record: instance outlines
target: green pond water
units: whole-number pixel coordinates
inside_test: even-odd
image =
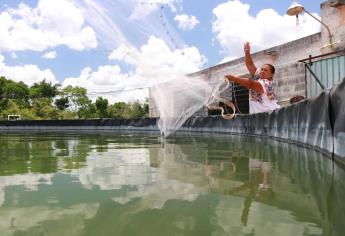
[[[345,235],[345,171],[319,152],[289,144],[281,143],[273,140],[225,135],[176,136],[163,141],[155,134],[138,134],[122,133],[102,134],[43,133],[39,134],[0,134],[0,235],[142,235],[294,235]]]

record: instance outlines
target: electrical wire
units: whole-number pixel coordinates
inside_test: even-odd
[[[86,94],[92,95],[103,94],[107,94],[118,93],[131,91],[136,90],[141,90],[151,88],[149,87],[139,87],[137,88],[121,89],[106,91],[101,91],[89,92]]]

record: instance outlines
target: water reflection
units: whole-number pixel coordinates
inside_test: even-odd
[[[155,135],[124,134],[100,135],[65,134],[24,135],[5,134],[0,137],[0,229],[1,235],[92,235],[96,233],[102,235],[143,235],[341,235],[344,229],[345,215],[343,199],[345,195],[345,171],[317,152],[288,144],[279,143],[272,140],[223,136],[177,137],[161,141]]]

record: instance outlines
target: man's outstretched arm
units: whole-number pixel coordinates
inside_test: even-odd
[[[245,42],[244,45],[245,60],[246,66],[251,76],[252,77],[253,77],[257,69],[253,62],[250,52],[250,46],[249,42]]]
[[[255,91],[259,93],[260,95],[264,93],[264,91],[263,87],[260,82],[250,79],[246,78],[242,78],[237,76],[230,75],[226,75],[225,78],[228,80],[241,85],[247,88]]]

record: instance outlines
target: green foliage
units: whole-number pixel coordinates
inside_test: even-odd
[[[14,102],[10,100],[7,100],[7,104],[5,105],[7,105],[5,109],[1,109],[1,118],[3,119],[7,119],[7,116],[10,115],[14,115],[12,114],[19,115],[20,113],[20,109],[18,105]]]
[[[10,99],[16,102],[20,107],[24,108],[29,106],[29,100],[28,102],[29,93],[29,89],[27,85],[26,85],[22,82],[17,82],[19,83],[9,80],[8,80],[4,77],[0,77],[0,108],[5,109],[8,105],[9,98]]]
[[[110,105],[107,99],[99,96],[94,103],[87,97],[87,89],[77,86],[68,86],[59,91],[58,89],[59,85],[52,85],[44,80],[29,87],[22,82],[15,82],[4,77],[0,77],[0,119],[7,119],[7,115],[20,115],[22,119],[75,119],[106,118],[104,117],[115,118],[141,118],[148,117],[149,108],[147,99],[143,105],[138,101],[132,103],[118,102]],[[56,101],[53,103],[53,98]]]
[[[146,98],[144,104],[143,105],[144,117],[149,117],[149,100],[150,99]]]
[[[22,120],[32,120],[39,119],[39,117],[34,114],[33,114],[31,110],[27,108],[21,109],[17,104],[17,103],[12,100],[8,100],[8,103],[6,109],[2,109],[0,112],[0,118],[4,120],[8,119],[8,115],[20,115]]]
[[[66,120],[76,119],[77,118],[77,114],[75,112],[67,110],[63,110],[65,111],[61,111],[60,116],[61,114],[61,119]]]
[[[123,118],[127,119],[132,118],[143,118],[148,117],[149,108],[148,105],[148,101],[147,101],[143,104],[142,104],[137,101],[133,103],[130,103],[118,102],[109,107],[108,111],[109,117],[114,118]]]
[[[130,104],[129,103],[129,108],[125,114],[125,118],[139,118],[143,117],[145,113],[144,114],[144,109],[138,101]]]
[[[84,88],[78,86],[74,87],[70,85],[66,87],[61,91],[61,95],[68,98],[71,110],[77,113],[79,109],[80,109],[84,106],[87,106],[87,104],[89,101],[89,100],[86,94],[87,92],[88,91]]]
[[[126,109],[127,105],[126,103],[122,102],[119,102],[115,103],[108,108],[108,113],[109,117],[114,118],[123,118],[123,115]]]
[[[17,83],[12,81],[9,81],[6,86],[6,97],[9,99],[27,100],[29,96],[29,90],[27,85],[26,85],[22,82]]]
[[[95,104],[98,112],[99,113],[99,117],[102,118],[106,117],[108,112],[107,113],[108,104],[108,100],[101,97],[98,97],[96,100]]]
[[[54,103],[55,103],[55,105],[60,111],[64,111],[65,109],[69,107],[69,101],[67,97],[61,97],[63,98],[56,99]]]
[[[5,90],[5,86],[7,81],[5,77],[1,76],[0,79],[0,99],[3,99],[4,98]]]
[[[44,80],[38,83],[34,83],[34,84],[30,89],[30,97],[31,99],[40,98],[49,98],[51,99],[58,95],[58,89],[59,85],[52,85],[52,83],[50,81],[49,83],[45,81],[45,78]]]
[[[60,114],[58,110],[54,107],[51,104],[51,100],[48,98],[42,98],[38,99],[35,99],[33,102],[32,107],[31,109],[34,114],[41,119],[51,119],[55,120],[60,118]]]
[[[95,104],[93,104],[91,100],[90,100],[86,97],[84,102],[83,100],[77,113],[79,119],[84,119],[97,118],[97,109]]]
[[[34,114],[33,113],[30,109],[22,109],[20,113],[19,114],[21,115],[21,119],[26,120],[36,120],[41,119]]]

